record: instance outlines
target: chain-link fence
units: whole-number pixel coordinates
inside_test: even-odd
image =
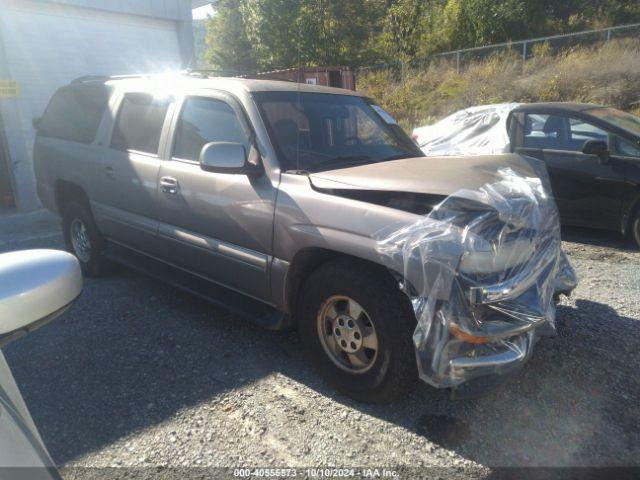
[[[422,58],[415,59],[407,63],[395,62],[360,67],[355,70],[356,78],[362,74],[382,69],[392,70],[398,77],[402,78],[406,68],[418,69],[427,66],[432,62],[438,60],[447,60],[455,64],[459,72],[469,62],[480,60],[496,53],[512,51],[522,56],[523,63],[532,57],[536,50],[537,46],[544,45],[552,51],[579,45],[591,45],[606,42],[615,38],[640,37],[640,23],[600,29],[515,41],[445,52]]]

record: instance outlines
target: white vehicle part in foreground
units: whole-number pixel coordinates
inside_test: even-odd
[[[71,304],[82,291],[82,278],[78,260],[68,253],[54,250],[27,250],[0,254],[0,346],[5,344],[49,321]],[[33,421],[4,357],[0,351],[0,471],[6,474],[6,478],[36,480],[48,480],[60,478]],[[45,370],[50,365],[41,365]]]
[[[70,305],[78,296],[82,289],[82,276],[78,262],[74,256],[66,252],[42,249],[11,252],[0,255],[0,332],[0,336],[25,328]]]
[[[431,213],[409,226],[395,231],[382,233],[377,245],[379,252],[391,265],[401,261],[404,269],[404,289],[412,301],[418,323],[413,336],[420,376],[425,381],[437,387],[455,387],[469,380],[483,376],[506,373],[520,366],[527,360],[538,337],[542,334],[555,334],[555,297],[561,293],[569,294],[577,284],[575,273],[561,249],[559,216],[554,200],[548,196],[548,179],[521,176],[509,168],[499,171],[500,180],[475,190],[461,190],[445,199]]]
[[[502,104],[478,106],[459,111],[434,124],[417,128],[413,132],[413,137],[416,141],[426,156],[486,155],[510,152],[510,141],[507,126],[507,119],[511,111],[521,105],[516,103],[511,104]]]

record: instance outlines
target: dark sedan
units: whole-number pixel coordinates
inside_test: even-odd
[[[560,103],[522,104],[512,110],[507,122],[512,151],[538,158],[546,163],[556,201],[564,224],[584,226],[618,231],[632,236],[640,247],[640,118],[613,108],[584,104]]]
[[[618,231],[631,236],[640,247],[640,118],[613,108],[589,104],[557,103],[517,104],[517,103],[476,106],[459,111],[434,124],[416,128],[412,135],[426,156],[489,155],[514,152],[537,158],[545,162],[550,176],[553,193],[558,205],[563,223]]]

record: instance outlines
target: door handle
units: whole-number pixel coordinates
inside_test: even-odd
[[[162,177],[160,180],[160,187],[163,192],[171,194],[177,194],[179,190],[179,186],[178,182],[175,178],[169,177]]]
[[[115,179],[115,172],[113,168],[109,166],[108,166],[104,168],[105,176],[110,179]]]

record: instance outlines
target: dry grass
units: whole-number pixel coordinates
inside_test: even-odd
[[[514,52],[498,54],[483,60],[470,63],[458,74],[453,63],[442,61],[421,69],[407,72],[401,82],[391,71],[379,71],[360,76],[358,80],[358,89],[377,100],[394,115],[407,130],[432,122],[462,108],[479,104],[511,102],[571,101],[603,104],[640,114],[640,40],[626,39],[607,43],[596,47],[576,47],[554,53],[546,45],[534,49],[533,58],[523,65],[520,55]]]

